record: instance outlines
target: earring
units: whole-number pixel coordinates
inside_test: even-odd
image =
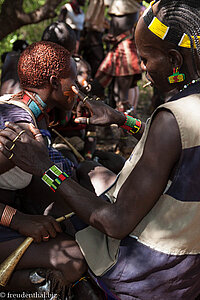
[[[185,74],[183,73],[179,73],[179,68],[177,67],[178,68],[174,68],[173,71],[173,75],[169,76],[168,79],[169,83],[171,84],[181,82],[185,80]]]

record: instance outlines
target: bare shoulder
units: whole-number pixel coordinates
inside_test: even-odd
[[[178,131],[178,125],[175,117],[171,111],[166,109],[159,109],[155,114],[153,119],[152,124],[159,123],[161,127],[166,127],[166,126],[170,128],[172,126],[173,126],[175,130],[175,126],[176,127]]]
[[[169,110],[163,109],[157,112],[154,117],[151,125],[149,134],[149,138],[155,139],[156,141],[164,146],[169,145],[167,146],[173,145],[179,148],[180,151],[181,147],[181,139],[178,124],[175,117],[172,112],[169,111]]]

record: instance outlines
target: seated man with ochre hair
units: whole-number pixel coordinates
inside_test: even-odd
[[[24,291],[53,292],[63,296],[66,287],[78,280],[87,268],[83,257],[75,241],[65,233],[53,217],[59,217],[64,214],[70,213],[71,209],[63,198],[49,192],[44,183],[40,184],[37,178],[17,167],[11,160],[0,154],[0,208],[1,212],[0,233],[0,250],[1,262],[27,237],[32,237],[36,243],[32,244],[21,259],[7,286],[3,290],[12,291]],[[29,132],[29,125],[33,124],[40,129],[40,134],[48,154],[48,139],[43,136],[48,126],[48,112],[56,106],[67,111],[71,111],[76,100],[76,96],[70,89],[76,78],[76,65],[69,52],[60,45],[50,42],[43,41],[34,43],[24,50],[19,59],[18,72],[22,90],[19,94],[1,96],[0,101],[0,129],[5,128],[5,123],[11,121],[20,125],[22,129],[19,140],[24,132]],[[62,173],[64,178],[72,173],[73,165],[63,157],[52,157],[58,167],[69,174]],[[26,206],[26,201],[34,203],[35,211]],[[36,274],[34,273],[36,268],[43,268]],[[51,210],[51,216],[47,215]],[[33,153],[29,152],[30,158]]]
[[[50,113],[50,119],[54,120],[54,123],[57,124],[56,130],[65,137],[68,136],[75,147],[79,146],[77,150],[82,150],[84,156],[91,159],[96,147],[96,134],[94,126],[89,127],[84,124],[75,124],[73,120],[74,120],[75,116],[71,111],[66,111],[62,108],[54,108]],[[73,30],[69,25],[64,22],[60,21],[56,21],[49,25],[44,31],[42,35],[42,41],[50,41],[58,44],[62,46],[70,52],[72,56],[76,63],[77,71],[77,81],[83,89],[88,91],[91,88],[89,82],[91,74],[91,70],[90,66],[81,56],[77,55],[73,55],[75,51],[76,42],[76,38],[75,34]],[[73,162],[76,167],[77,165],[77,158],[71,152],[66,144],[63,144],[63,140],[58,137],[54,141],[53,147],[60,151],[64,156],[69,158]],[[76,104],[74,107],[74,112],[76,109]],[[50,132],[47,133],[51,136]],[[77,101],[78,104],[78,98]]]

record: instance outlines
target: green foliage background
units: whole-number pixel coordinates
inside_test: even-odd
[[[27,25],[22,27],[21,28],[5,37],[1,42],[0,40],[0,56],[5,52],[11,51],[13,43],[18,39],[24,39],[30,44],[37,41],[41,40],[41,37],[43,32],[46,27],[54,21],[57,20],[57,17],[53,19],[49,19],[36,24]],[[27,14],[28,13],[38,8],[45,3],[45,0],[24,0],[23,5],[24,10]],[[62,5],[69,1],[64,1],[57,7],[56,12],[58,14]],[[0,0],[0,10],[2,4],[5,0]],[[5,27],[6,25],[6,19],[5,21]]]
[[[0,40],[0,56],[5,52],[11,51],[13,43],[18,39],[24,39],[30,44],[37,41],[41,40],[42,34],[45,28],[52,23],[52,22],[57,20],[57,16],[53,19],[49,19],[36,24],[27,25],[22,27],[21,28],[5,37],[1,42]],[[23,7],[25,12],[28,13],[38,8],[45,3],[45,0],[24,0],[23,3]],[[56,9],[56,13],[59,14],[61,6],[70,1],[71,0],[65,0],[60,3]],[[0,0],[0,9],[1,11],[1,6],[4,1],[5,0]],[[87,0],[85,6],[84,10],[86,10],[88,4]],[[147,6],[148,4],[143,1],[143,5]],[[5,27],[7,22],[5,18]],[[107,13],[107,9],[106,12],[106,16],[108,17]],[[0,67],[1,65],[1,59],[0,61]],[[14,1],[16,0],[12,0],[10,1]]]

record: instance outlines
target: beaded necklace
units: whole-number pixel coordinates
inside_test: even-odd
[[[15,95],[13,95],[13,99],[19,100],[27,105],[34,115],[37,121],[41,121],[45,116],[45,118],[48,125],[49,119],[49,117],[47,113],[50,110],[45,108],[47,108],[47,106],[41,98],[37,93],[28,92],[27,90],[24,90]]]
[[[198,83],[196,82],[200,82],[200,78],[199,78],[195,80],[193,80],[189,83],[185,85],[184,85],[183,89],[182,89],[178,92],[181,92],[186,89],[193,84]]]

